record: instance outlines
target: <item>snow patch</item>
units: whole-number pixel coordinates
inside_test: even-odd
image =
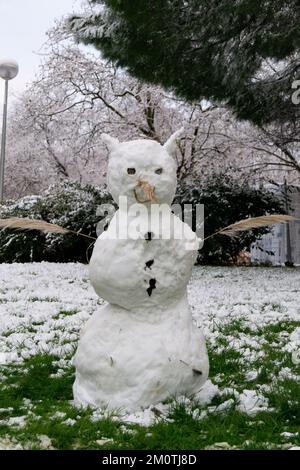
[[[263,396],[258,394],[255,390],[244,390],[242,394],[240,394],[239,398],[240,402],[236,409],[251,416],[255,416],[258,413],[264,411],[268,411],[268,399]]]
[[[206,381],[206,382],[201,389],[194,397],[197,402],[201,405],[206,405],[210,403],[214,397],[218,395],[220,393],[219,388],[218,386],[213,384],[210,379]]]

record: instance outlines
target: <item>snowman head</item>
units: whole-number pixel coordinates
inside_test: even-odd
[[[177,180],[177,167],[175,159],[176,144],[176,140],[184,132],[183,128],[173,134],[164,145],[152,140],[145,140],[141,139],[128,142],[120,142],[116,139],[106,134],[102,134],[102,140],[106,143],[110,154],[108,166],[108,187],[115,201],[118,203],[120,196],[126,196],[128,205],[138,203],[150,204],[154,202],[161,204],[171,204],[175,195]]]

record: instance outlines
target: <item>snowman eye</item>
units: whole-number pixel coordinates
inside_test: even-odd
[[[136,172],[135,168],[127,168],[127,173],[131,175],[135,174]]]
[[[163,169],[161,168],[159,168],[155,170],[155,173],[160,175],[161,174],[162,174]]]

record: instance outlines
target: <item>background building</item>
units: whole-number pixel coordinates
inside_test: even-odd
[[[286,224],[277,224],[270,233],[263,236],[261,240],[257,241],[252,247],[251,252],[251,258],[252,262],[263,263],[268,263],[274,265],[283,265],[286,263],[291,263],[295,265],[300,265],[300,220]],[[300,219],[300,187],[282,186],[280,190],[284,195],[287,194],[290,206],[288,213]]]

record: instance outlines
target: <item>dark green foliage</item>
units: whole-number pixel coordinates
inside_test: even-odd
[[[105,5],[105,9],[100,13],[93,15],[86,14],[69,18],[69,27],[81,42],[92,44],[102,51],[103,55],[138,78],[174,90],[176,94],[191,100],[207,99],[225,102],[243,119],[249,119],[258,124],[267,123],[272,121],[295,122],[299,113],[299,107],[292,103],[292,81],[299,79],[300,9],[298,0],[188,0],[158,0],[154,1],[138,0],[92,0],[94,4]]]
[[[194,180],[179,186],[176,198],[174,202],[182,204],[205,204],[205,237],[224,227],[241,219],[275,213],[285,213],[280,199],[271,192],[261,189],[255,189],[246,183],[242,183],[226,175],[220,174],[213,174],[202,181]],[[113,204],[111,196],[103,190],[88,185],[82,186],[76,182],[64,182],[51,187],[41,196],[29,196],[0,208],[0,218],[19,217],[45,220],[84,234],[96,237],[96,225],[103,218],[97,215],[97,207],[101,204]],[[92,251],[92,241],[76,235],[45,234],[37,231],[26,231],[4,230],[0,232],[0,262],[30,262],[34,261],[67,262],[76,261],[86,263]],[[249,247],[253,242],[270,229],[262,228],[240,234],[237,238],[218,236],[206,241],[203,248],[199,253],[199,262],[207,264],[215,264],[226,263],[237,255],[242,250]]]
[[[5,206],[0,206],[0,218],[18,217],[36,219],[57,224],[77,232],[96,237],[96,225],[103,218],[97,214],[97,207],[103,204],[112,203],[111,197],[105,190],[88,185],[82,185],[77,182],[66,181],[52,186],[40,196],[30,196],[23,198],[16,202],[9,203]],[[73,261],[86,262],[92,250],[87,251],[93,240],[70,234],[64,235],[50,233],[46,234],[35,231],[18,231],[7,229],[0,232],[0,262],[37,262],[41,261],[60,262],[68,262]]]
[[[249,185],[247,182],[239,181],[227,175],[214,173],[209,176],[204,180],[191,182],[182,186],[179,190],[176,202],[182,204],[203,204],[205,213],[205,223],[204,228],[206,237],[231,224],[246,218],[278,213],[285,213],[282,200],[272,192],[264,189],[259,189]],[[271,228],[262,228],[240,233],[237,237],[231,238],[223,235],[219,235],[206,241],[199,253],[198,261],[204,264],[218,264],[227,263],[234,258],[244,249],[249,249],[251,244],[263,234],[269,232]]]

